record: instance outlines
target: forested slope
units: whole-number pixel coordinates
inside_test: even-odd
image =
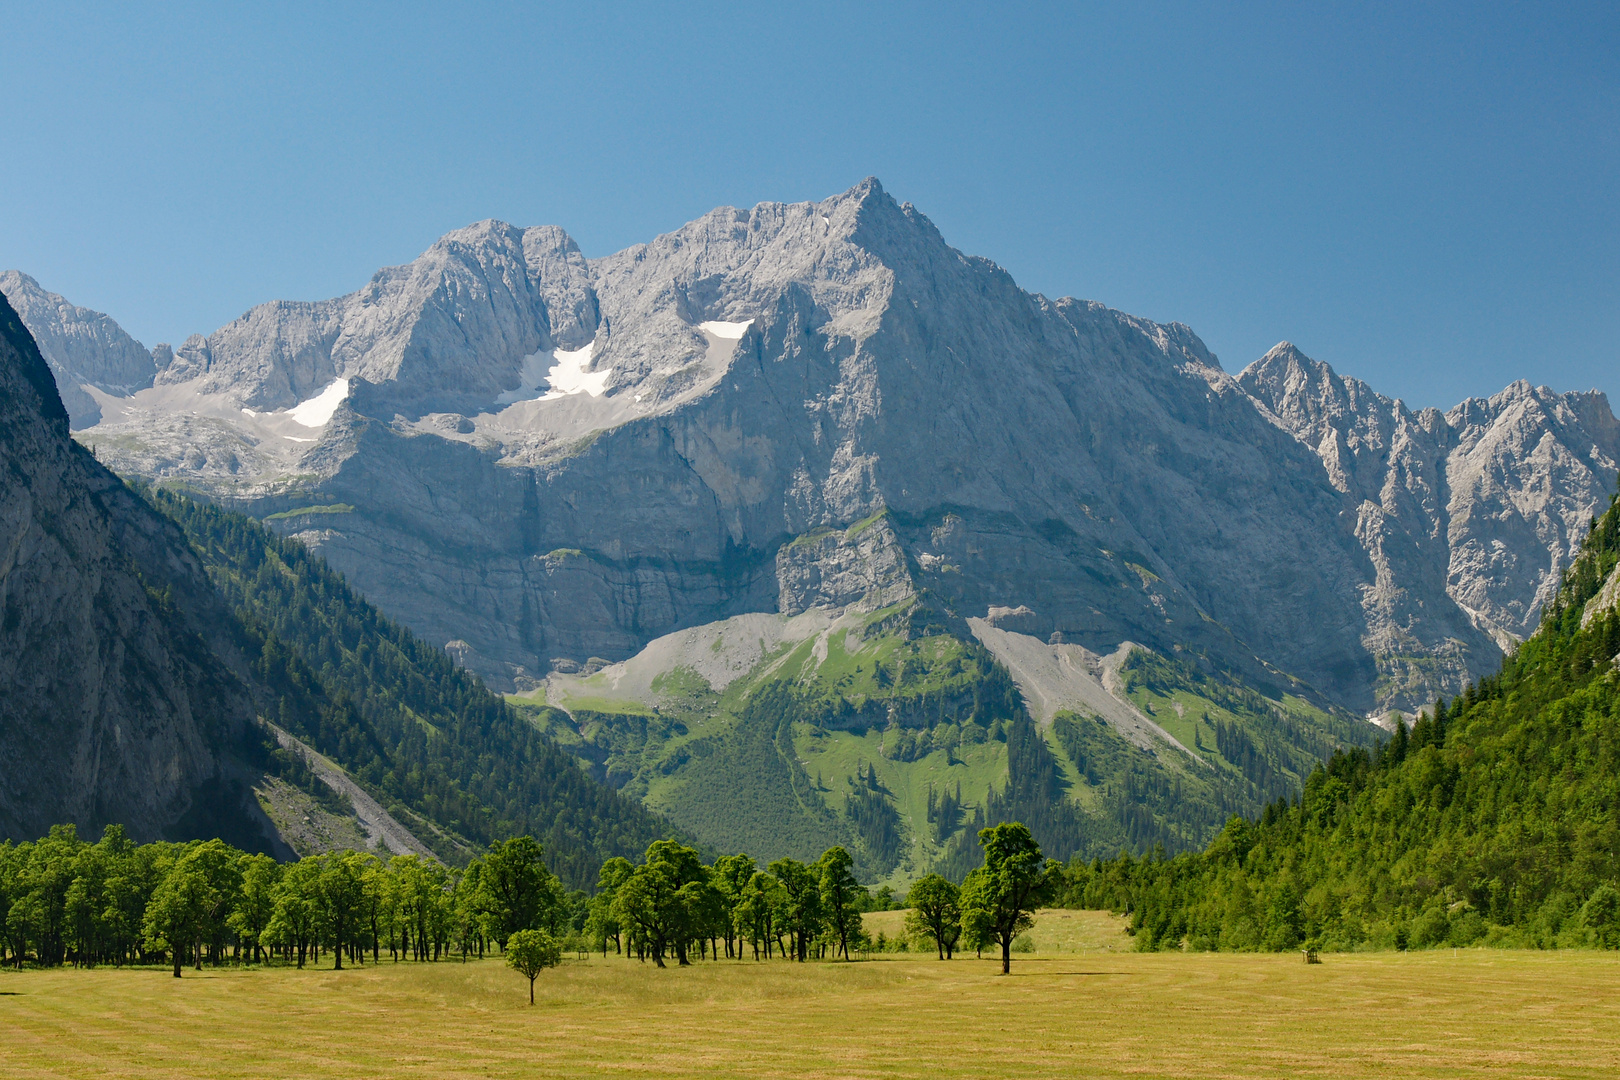
[[[573,888],[591,884],[604,858],[636,854],[670,829],[661,819],[586,776],[574,761],[447,657],[380,613],[298,542],[278,537],[252,520],[162,489],[146,492],[154,506],[180,524],[239,620],[243,651],[270,700],[262,703],[263,714],[344,767],[393,814],[420,827],[425,822],[478,845],[530,833],[544,843],[551,868]],[[448,849],[453,840],[428,827],[420,838]]]
[[[1620,590],[1620,504],[1612,504],[1592,530],[1537,632],[1508,657],[1499,674],[1480,680],[1374,751],[1340,752],[1310,776],[1299,799],[1273,803],[1257,821],[1233,819],[1205,852],[1169,859],[1119,860],[1074,868],[1071,903],[1132,911],[1142,947],[1286,949],[1307,941],[1327,947],[1463,945],[1481,941],[1542,946],[1620,942],[1620,672],[1620,615],[1614,606]]]

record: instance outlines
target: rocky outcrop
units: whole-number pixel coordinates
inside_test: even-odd
[[[10,304],[0,298],[0,562],[0,763],[0,838],[33,839],[55,824],[72,822],[87,830],[118,821],[138,840],[219,835],[258,850],[276,844],[232,756],[253,723],[253,704],[215,639],[231,618],[177,528],[152,510],[68,436],[68,418],[42,355]]]
[[[1590,599],[1583,610],[1581,625],[1584,630],[1599,618],[1620,606],[1620,565],[1617,565],[1605,581],[1598,594]]]
[[[1470,399],[1450,410],[1445,419],[1456,435],[1456,448],[1447,460],[1450,560],[1447,592],[1498,637],[1524,637],[1535,629],[1541,606],[1555,595],[1563,574],[1578,553],[1592,520],[1606,508],[1620,463],[1620,428],[1605,395],[1596,391],[1560,394],[1520,380],[1490,399]]]
[[[386,610],[434,642],[466,642],[461,654],[504,684],[540,676],[557,660],[624,659],[661,634],[747,613],[883,603],[918,594],[945,620],[1026,606],[1041,637],[1108,655],[1124,640],[1200,653],[1264,679],[1268,662],[1358,709],[1410,708],[1496,667],[1500,643],[1523,631],[1602,477],[1606,402],[1554,396],[1413,413],[1284,349],[1234,379],[1186,326],[1150,323],[1097,304],[1025,294],[999,266],[952,250],[927,218],[869,181],[823,202],[721,209],[650,243],[588,261],[562,231],[482,223],[449,235],[412,264],[380,272],[362,291],[321,304],[267,305],[177,351],[155,387],[106,405],[104,422],[81,436],[121,469],[184,480],[301,536]],[[1576,474],[1576,458],[1597,482],[1553,492]],[[1564,455],[1589,433],[1599,455]]]
[[[776,563],[778,587],[777,610],[790,616],[815,608],[850,608],[869,612],[915,596],[916,586],[908,567],[905,550],[882,514],[844,529],[823,529],[792,540],[777,551]]]
[[[0,290],[31,332],[52,373],[74,430],[91,426],[100,421],[101,413],[92,389],[123,396],[152,385],[156,369],[153,355],[105,314],[71,304],[61,296],[46,291],[30,276],[14,270],[0,273]]]

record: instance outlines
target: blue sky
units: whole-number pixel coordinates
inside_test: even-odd
[[[1188,322],[1234,372],[1281,338],[1417,407],[1493,393],[1513,379],[1620,392],[1620,5],[923,5],[890,4],[545,6],[365,4],[128,6],[12,3],[0,31],[0,86],[5,103],[0,159],[0,268],[19,267],[76,302],[107,311],[147,344],[210,330],[265,299],[316,299],[356,289],[379,266],[410,260],[443,232],[481,218],[563,225],[593,257],[649,238],[719,205],[824,198],[874,173],[897,198],[916,203],[958,248],[999,261],[1029,290],[1094,299],[1152,319]]]

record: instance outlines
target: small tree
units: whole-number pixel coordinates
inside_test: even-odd
[[[962,932],[960,891],[956,885],[938,874],[929,874],[913,885],[906,900],[911,910],[906,919],[906,931],[915,936],[928,936],[934,938],[940,959],[949,959]]]
[[[1044,859],[1040,849],[1027,827],[1021,823],[1011,822],[980,830],[979,842],[985,853],[985,866],[966,881],[961,898],[965,922],[982,923],[991,938],[1001,944],[1003,974],[1009,973],[1012,942],[1018,934],[1032,927],[1034,911],[1044,903],[1061,875],[1061,864]]]
[[[534,1003],[534,981],[542,970],[560,965],[561,959],[561,947],[549,933],[543,930],[527,929],[514,932],[507,941],[505,951],[507,964],[527,977],[529,981],[529,998],[531,1007]]]
[[[862,924],[861,916],[855,905],[855,897],[860,887],[854,875],[852,858],[842,846],[836,846],[827,850],[817,864],[821,905],[830,932],[837,937],[838,948],[845,960],[849,960],[848,941],[859,932]]]
[[[976,957],[982,959],[982,948],[995,943],[994,933],[988,912],[980,907],[967,905],[968,899],[976,895],[977,881],[985,873],[982,867],[969,872],[960,890],[962,936],[960,940],[965,948],[974,948]]]

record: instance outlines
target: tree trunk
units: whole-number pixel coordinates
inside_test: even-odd
[[[529,997],[530,1006],[534,1006],[534,988],[535,976],[530,976]]]
[[[182,978],[181,965],[181,956],[179,946],[173,947],[173,977],[178,978]]]
[[[1010,950],[1011,938],[1004,936],[1001,941],[1002,951],[1002,974],[1006,975],[1010,973]]]

